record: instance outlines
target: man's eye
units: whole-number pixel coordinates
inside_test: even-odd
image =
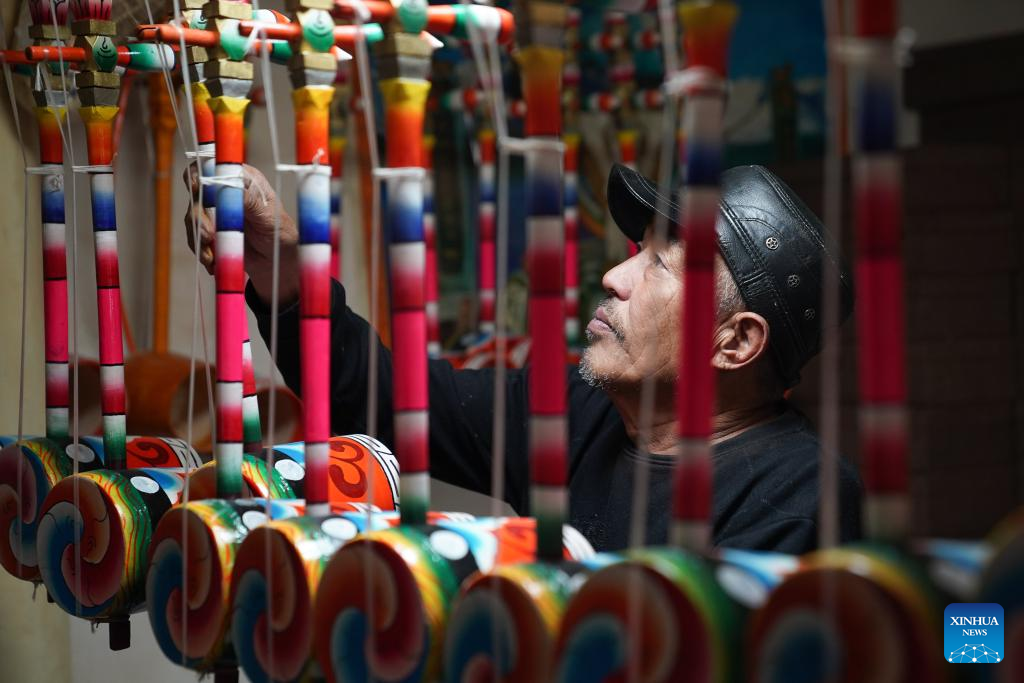
[[[661,259],[659,255],[655,254],[654,256],[654,260],[656,265],[662,268],[666,268],[666,266],[662,259]]]

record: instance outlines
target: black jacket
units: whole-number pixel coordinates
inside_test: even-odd
[[[715,545],[796,553],[806,552],[815,546],[818,497],[818,440],[806,418],[783,403],[778,417],[717,445],[714,450],[713,532]],[[666,543],[671,497],[671,459],[638,452],[626,433],[621,417],[603,391],[585,383],[574,366],[567,369],[569,394],[570,521],[600,551],[618,550],[627,546],[634,474],[641,461],[650,465],[647,542],[653,545]],[[490,493],[494,370],[455,370],[446,360],[431,360],[429,366],[431,476],[481,493]],[[344,288],[335,280],[332,291],[331,418],[335,434],[365,433],[369,324],[346,307]],[[528,443],[528,370],[511,370],[507,373],[505,500],[521,515],[529,515]],[[278,365],[288,385],[301,395],[298,305],[279,313]],[[854,469],[841,460],[841,535],[844,542],[860,537],[860,484]],[[393,444],[392,369],[390,352],[379,344],[378,439]],[[256,315],[262,337],[269,342],[270,314],[249,288],[246,298]]]

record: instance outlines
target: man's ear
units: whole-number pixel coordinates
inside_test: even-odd
[[[717,328],[714,339],[712,365],[719,370],[737,370],[748,366],[760,358],[767,348],[769,339],[769,326],[766,320],[756,313],[744,311],[733,314]]]

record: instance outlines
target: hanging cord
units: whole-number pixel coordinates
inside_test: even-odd
[[[22,289],[20,319],[21,327],[19,347],[19,385],[16,447],[20,449],[23,436],[25,374],[28,268],[28,251],[29,231],[28,224],[29,180],[33,172],[28,165],[19,112],[13,87],[12,74],[9,64],[4,60],[2,65],[5,83],[25,171],[23,197],[23,238],[22,261]],[[23,494],[22,481],[24,462],[22,457],[17,457],[17,500],[21,502]],[[23,539],[22,526],[19,523],[17,537],[17,558],[20,570],[23,554]],[[0,13],[0,50],[7,51],[6,37],[7,33],[5,23]]]
[[[661,141],[657,182],[660,188],[670,188],[675,157],[679,104],[678,91],[672,92],[667,86],[670,80],[679,73],[675,14],[673,0],[659,0],[657,7],[662,46],[665,78],[661,128]],[[650,464],[649,457],[639,457],[635,461],[628,547],[632,549],[642,548],[647,541]],[[642,381],[638,422],[638,447],[645,455],[650,449],[651,431],[657,391],[656,378],[649,376]],[[627,593],[627,624],[634,633],[638,632],[642,616],[642,579],[639,573],[632,573],[628,582]],[[668,236],[669,222],[666,217],[667,201],[664,193],[659,193],[653,226],[655,245],[664,244]],[[639,638],[633,637],[629,641],[627,680],[633,682],[640,680],[642,675]]]
[[[658,183],[660,188],[670,188],[672,180],[672,171],[675,159],[677,120],[679,105],[678,89],[674,91],[666,86],[679,72],[677,50],[676,25],[672,0],[659,0],[658,7],[665,76],[661,131],[661,147],[659,155]],[[646,544],[646,537],[650,471],[648,458],[638,458],[633,483],[629,548],[640,548]],[[657,393],[656,378],[649,376],[642,381],[638,422],[638,448],[643,452],[649,451],[652,425]],[[660,192],[653,225],[655,244],[663,244],[668,238],[669,222],[667,216],[667,199]]]
[[[207,379],[208,405],[213,407],[212,389],[200,277],[200,254],[199,221],[195,209],[195,196],[190,188],[188,193],[189,213],[192,220],[193,242],[195,246],[195,261],[193,279],[193,302],[186,431],[186,442],[191,450],[193,442],[195,383],[195,368],[197,337],[197,328],[202,328],[205,369]],[[192,140],[186,140],[183,125],[165,52],[160,50],[161,69],[167,88],[178,135],[187,159],[196,159],[197,180],[202,183],[202,164],[198,162],[200,155],[196,124],[193,116],[187,117]],[[183,88],[190,113],[192,108],[191,79],[188,68],[186,47],[182,35],[179,47],[179,67],[183,80]],[[182,591],[181,609],[183,641],[181,665],[185,665],[188,648],[188,608],[186,591]],[[181,527],[183,576],[187,572],[189,551],[186,515],[182,515]],[[182,505],[187,506],[190,499],[190,465],[186,465],[186,474],[182,496]],[[179,0],[172,0],[173,16],[171,23],[180,24],[183,18]],[[149,0],[144,0],[148,20],[151,24],[155,23]],[[211,422],[211,434],[215,434],[213,408],[208,411]]]
[[[506,108],[497,37],[485,40],[486,34],[478,25],[469,0],[459,0],[466,9],[467,25],[471,51],[484,98],[490,105],[490,116],[495,130],[497,159],[495,274],[495,352],[491,468],[491,513],[494,518],[502,515],[505,483],[506,402],[507,368],[506,361],[507,339],[507,297],[503,297],[508,281],[508,233],[509,173],[511,148],[505,116]]]
[[[360,97],[372,179],[371,207],[370,294],[368,317],[368,346],[367,409],[366,430],[369,437],[378,438],[378,420],[379,370],[377,326],[378,293],[380,276],[380,253],[382,236],[380,227],[381,215],[380,183],[377,175],[381,169],[377,141],[375,112],[369,66],[369,53],[362,25],[373,16],[361,0],[353,0],[355,24],[357,28],[355,42],[355,58],[360,91]],[[366,530],[373,530],[373,468],[368,469],[368,489],[371,493],[366,510]],[[373,651],[375,635],[372,622],[369,629],[370,647]],[[372,603],[372,586],[368,579],[367,590]],[[368,564],[364,574],[369,578]]]
[[[271,317],[270,346],[271,366],[268,402],[268,419],[267,446],[265,454],[268,470],[272,475],[273,469],[276,409],[276,375],[278,346],[280,262],[280,210],[273,210],[274,219],[272,247]],[[274,93],[268,48],[260,51],[261,76],[264,89],[272,154],[274,165],[274,194],[280,202],[282,164],[278,135]],[[274,636],[272,620],[269,615],[273,613],[273,592],[268,591],[267,600],[266,637],[269,644],[267,671],[274,671]],[[264,555],[267,586],[274,586],[271,544],[267,542]],[[258,36],[267,32],[263,26],[257,26],[251,33],[247,47],[255,42]],[[271,502],[269,496],[264,502],[266,519],[271,520]],[[258,0],[253,0],[253,15],[260,10]],[[264,204],[268,203],[268,199],[263,197]]]
[[[72,370],[72,448],[76,455],[79,447],[79,365],[78,342],[78,235],[77,212],[77,176],[72,172],[71,195],[72,212],[71,233],[71,283],[71,352],[74,358]],[[57,117],[58,129],[61,134],[66,160],[73,170],[75,165],[74,140],[69,116]],[[60,86],[66,110],[70,99],[65,79],[70,77],[62,52],[58,50],[58,62],[60,75]],[[79,459],[75,457],[72,462],[73,490],[73,504],[76,510],[80,507]],[[74,544],[76,587],[77,594],[81,595],[81,539],[76,536]],[[56,7],[58,0],[49,0],[51,20],[55,35],[59,35]],[[46,68],[38,68],[36,73],[41,74],[48,89],[49,83]],[[76,616],[81,617],[81,604],[76,600]]]
[[[193,283],[194,288],[187,415],[186,440],[191,448],[193,439],[195,396],[195,368],[197,337],[197,328],[201,329],[204,356],[209,420],[211,436],[216,434],[214,402],[212,394],[213,382],[210,368],[205,313],[202,293],[199,219],[196,212],[196,197],[190,190],[188,198],[195,250],[195,259]],[[203,181],[201,157],[206,156],[199,149],[198,132],[193,115],[187,117],[192,140],[186,141],[181,123],[181,116],[171,89],[173,109],[179,135],[187,159],[195,161],[196,177],[201,187]],[[179,67],[183,81],[183,91],[189,111],[193,111],[192,83],[187,60],[188,51],[183,35],[179,35]],[[172,24],[181,25],[184,20],[179,0],[172,0],[173,15]],[[190,497],[190,481],[186,479],[182,502],[188,504]],[[145,0],[148,18],[152,23],[153,17],[149,0]],[[168,69],[164,68],[168,88],[173,88]],[[161,52],[161,67],[166,67],[165,55]],[[187,544],[183,549],[183,555],[187,549]],[[188,536],[184,536],[186,545]]]
[[[372,184],[371,219],[371,258],[369,320],[367,408],[367,435],[377,438],[378,422],[377,399],[379,388],[377,348],[378,340],[376,332],[378,300],[379,268],[381,235],[380,226],[381,203],[379,182],[375,179]],[[355,14],[355,23],[358,28],[355,41],[356,64],[360,87],[360,96],[372,175],[380,169],[374,102],[372,95],[369,65],[369,53],[362,25],[372,17],[362,0],[354,0]]]

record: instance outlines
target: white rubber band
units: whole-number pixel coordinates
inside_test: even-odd
[[[74,173],[93,174],[114,174],[114,169],[112,165],[73,165],[71,168]]]
[[[511,153],[522,154],[538,151],[549,151],[555,153],[564,154],[565,148],[564,142],[558,138],[520,138],[506,137],[497,141],[499,146]]]
[[[372,174],[375,178],[382,179],[388,179],[405,178],[423,180],[426,175],[425,169],[421,167],[391,167],[389,168],[384,167],[374,169]]]
[[[689,67],[672,75],[666,79],[663,87],[666,94],[671,95],[683,94],[693,89],[712,90],[725,90],[725,81],[712,70],[705,67]]]
[[[64,169],[63,165],[53,164],[44,164],[46,165],[32,166],[25,167],[24,171],[26,175],[64,175]]]

